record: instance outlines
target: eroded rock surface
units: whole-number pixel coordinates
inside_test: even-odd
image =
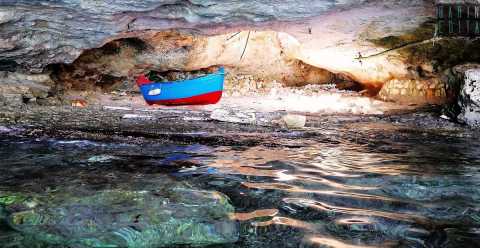
[[[12,72],[0,72],[0,106],[5,105],[21,105],[24,103],[32,102],[43,103],[52,95],[53,91],[54,83],[48,74],[44,74],[30,75]]]
[[[471,126],[480,127],[480,69],[470,69],[465,71],[464,82],[460,92],[458,105],[461,107],[461,111],[458,117],[459,120]]]
[[[46,65],[56,63],[71,63],[78,57],[83,50],[98,47],[121,33],[132,32],[140,32],[145,30],[196,29],[205,31],[213,26],[231,26],[269,21],[281,21],[296,20],[317,15],[331,9],[356,4],[360,1],[246,1],[224,1],[212,0],[206,1],[194,0],[132,1],[128,0],[114,1],[79,0],[45,1],[12,1],[8,0],[0,2],[0,21],[1,25],[0,44],[0,52],[3,58],[1,65],[14,69],[19,66],[33,72],[41,72]]]
[[[432,103],[444,103],[447,95],[446,90],[446,85],[442,80],[435,78],[432,79],[420,79],[416,80],[412,79],[405,80],[393,79],[386,82],[379,93],[379,97],[384,100],[388,100],[407,103],[412,103],[423,102],[428,101]]]

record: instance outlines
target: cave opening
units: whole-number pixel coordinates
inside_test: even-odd
[[[278,41],[276,32],[259,32],[252,35],[245,57],[240,60],[236,54],[239,49],[231,49],[218,41],[227,36],[199,37],[184,33],[172,31],[115,39],[98,48],[86,50],[72,64],[51,64],[46,69],[55,83],[55,92],[61,99],[74,99],[74,105],[81,99],[85,102],[99,102],[107,95],[118,102],[135,100],[136,103],[142,104],[140,91],[135,82],[140,75],[145,75],[151,82],[171,82],[197,78],[216,72],[221,64],[227,70],[223,90],[223,97],[229,105],[242,105],[246,102],[263,102],[267,105],[281,106],[278,102],[292,103],[293,99],[297,99],[298,111],[313,111],[310,105],[319,106],[324,105],[324,108],[336,109],[335,103],[340,101],[344,109],[355,109],[357,105],[366,105],[364,97],[374,99],[379,89],[360,83],[347,73],[335,73],[313,66],[295,58],[288,57]],[[229,40],[228,46],[243,45],[244,40],[240,38],[236,41]],[[213,59],[204,53],[216,53],[218,57]],[[244,101],[236,99],[250,98]],[[354,101],[353,107],[348,107]],[[254,57],[250,53],[257,53]]]

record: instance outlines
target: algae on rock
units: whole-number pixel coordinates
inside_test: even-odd
[[[67,189],[50,193],[46,195],[16,193],[12,194],[4,193],[0,195],[1,203],[0,218],[4,218],[10,227],[19,232],[25,237],[25,247],[29,247],[30,242],[52,245],[63,245],[75,247],[130,247],[134,248],[149,247],[162,247],[176,245],[206,245],[235,242],[238,237],[237,223],[228,217],[234,210],[227,197],[219,193],[192,189],[178,183],[174,183],[169,187],[162,184],[160,188],[131,189],[127,187],[94,191],[71,187]]]

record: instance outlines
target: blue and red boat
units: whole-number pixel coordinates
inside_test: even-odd
[[[222,96],[225,74],[224,68],[222,66],[217,72],[202,77],[180,81],[164,82],[151,82],[144,74],[137,79],[137,84],[140,88],[142,94],[146,102],[150,105],[156,104],[161,105],[200,105],[215,104],[220,100]]]

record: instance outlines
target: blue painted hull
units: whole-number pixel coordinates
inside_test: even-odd
[[[212,104],[216,103],[220,100],[223,89],[225,73],[224,68],[220,68],[218,72],[206,76],[188,80],[181,81],[165,82],[159,83],[155,82],[151,82],[143,76],[136,81],[139,86],[142,94],[148,104],[175,105],[185,105],[208,104]]]

